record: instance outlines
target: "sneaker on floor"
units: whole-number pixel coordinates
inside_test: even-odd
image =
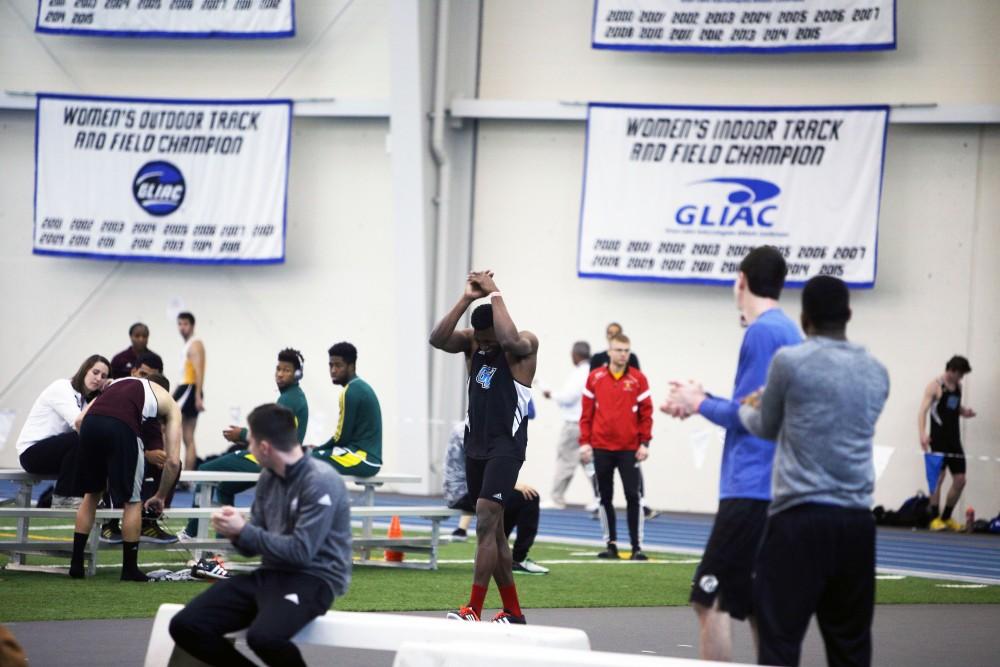
[[[119,520],[115,519],[106,522],[102,525],[100,537],[101,542],[113,544],[121,544],[123,541],[120,524]]]
[[[660,512],[647,506],[643,506],[644,520],[651,520],[655,518],[660,515]]]
[[[566,509],[566,503],[563,501],[553,499],[539,504],[540,509],[554,509],[561,510]]]
[[[176,535],[177,540],[182,543],[191,542],[197,540],[196,536],[189,535],[183,527]]]
[[[524,615],[514,615],[505,609],[499,612],[491,619],[491,623],[514,624],[526,624],[526,620]]]
[[[230,578],[230,573],[225,567],[221,556],[216,556],[209,558],[202,558],[190,568],[192,577],[199,579],[207,579],[218,580]]]
[[[947,530],[954,532],[963,532],[963,528],[954,518],[950,518],[943,521],[944,524]]]
[[[649,560],[646,554],[640,549],[633,549],[629,559],[633,561],[647,561]]]
[[[140,535],[140,542],[164,544],[174,543],[178,541],[178,536],[170,533],[163,529],[157,521],[149,520],[142,521],[142,527]]]
[[[475,610],[468,606],[464,606],[456,611],[447,612],[446,619],[471,622],[476,622],[480,621],[480,617],[475,611]]]
[[[948,527],[945,521],[938,517],[932,520],[929,525],[929,529],[932,531],[944,531],[948,529]]]
[[[589,503],[585,506],[585,510],[588,512],[596,513],[600,506],[599,500],[596,499]]]
[[[549,573],[549,569],[537,564],[532,560],[527,558],[519,562],[514,561],[512,568],[515,573],[518,572],[529,574],[542,575]]]
[[[619,559],[619,553],[616,544],[612,543],[609,543],[606,550],[599,553],[597,555],[598,558],[607,559]]]
[[[456,528],[451,534],[451,540],[455,542],[463,542],[467,540],[468,536],[467,531],[462,528]]]

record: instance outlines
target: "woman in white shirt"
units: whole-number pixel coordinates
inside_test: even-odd
[[[110,371],[110,362],[102,355],[92,355],[86,359],[72,378],[60,378],[49,385],[36,399],[22,428],[16,446],[22,468],[29,473],[44,475],[58,475],[54,493],[59,496],[74,496],[72,489],[75,466],[75,457],[79,443],[79,435],[75,428],[75,421],[87,402],[95,397],[104,387]]]

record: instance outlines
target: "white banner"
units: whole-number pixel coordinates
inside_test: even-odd
[[[788,262],[788,285],[800,285],[814,275],[833,275],[858,288],[875,285],[877,229],[888,106],[826,107],[707,107],[595,104],[589,107],[577,271],[581,277],[731,284],[741,260],[754,246],[777,246]]]
[[[767,53],[792,51],[881,50],[896,48],[896,0],[595,0],[592,27],[592,47],[601,49],[672,51],[747,52]]]
[[[264,38],[291,37],[295,35],[294,0],[39,0],[35,32],[94,36],[143,37]]]
[[[39,94],[36,116],[36,162],[34,236],[34,254],[84,256],[103,259],[213,263],[276,263],[284,261],[286,201],[292,106],[290,100],[163,100]]]

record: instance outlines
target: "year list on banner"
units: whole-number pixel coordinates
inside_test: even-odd
[[[896,0],[773,0],[595,0],[592,27],[592,47],[599,49],[706,52],[754,52],[887,50],[896,48]]]
[[[594,104],[589,106],[577,268],[580,277],[678,282],[731,283],[744,256],[757,245],[774,245],[788,261],[788,285],[800,285],[814,275],[832,275],[858,288],[875,286],[878,218],[888,115],[888,106],[821,107],[715,107]]]
[[[35,32],[87,36],[140,37],[151,38],[214,38],[241,39],[294,37],[295,33],[295,11],[294,0],[39,0]]]
[[[165,100],[39,94],[36,115],[36,166],[33,253],[121,260],[208,263],[278,263],[284,261],[287,185],[292,105],[289,100]]]

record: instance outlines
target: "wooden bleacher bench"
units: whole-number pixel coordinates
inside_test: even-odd
[[[440,525],[444,520],[461,515],[460,511],[440,506],[375,506],[375,489],[385,484],[415,483],[421,481],[417,475],[387,475],[370,478],[345,477],[345,482],[362,486],[361,502],[352,506],[351,514],[361,525],[362,535],[353,540],[354,548],[360,552],[358,564],[427,569],[437,569],[437,551],[441,542]],[[29,474],[22,470],[0,469],[0,481],[12,481],[20,485],[12,506],[0,507],[0,518],[13,518],[17,520],[15,540],[0,540],[0,552],[10,552],[14,567],[26,565],[26,555],[66,555],[72,548],[69,542],[34,540],[29,539],[30,518],[74,518],[77,512],[72,509],[31,508],[31,490],[34,485],[55,478]],[[258,481],[259,473],[194,471],[181,473],[181,481],[190,481],[202,485],[198,495],[202,506],[191,508],[170,507],[164,517],[179,519],[192,518],[207,519],[215,509],[211,505],[212,486],[224,482]],[[395,516],[428,519],[431,523],[430,534],[397,538],[377,537],[372,534],[375,518]],[[200,557],[202,551],[224,552],[233,550],[230,541],[210,538],[208,520],[199,521],[199,531],[194,540],[167,544],[143,543],[143,549],[181,549],[191,551],[195,558]],[[86,553],[87,573],[95,574],[99,548],[117,548],[117,544],[102,544],[99,539],[100,520],[121,517],[121,511],[116,509],[98,510]],[[428,554],[428,562],[388,562],[372,557],[372,552],[388,548],[396,551]],[[250,508],[237,508],[248,514]]]
[[[590,651],[590,643],[587,634],[579,629],[547,626],[457,622],[438,618],[408,615],[330,611],[310,623],[292,639],[296,644],[388,651],[397,651],[404,642],[425,642],[432,638],[435,643],[474,642],[477,646],[492,645],[546,647]],[[164,604],[159,607],[151,632],[144,665],[148,667],[187,667],[204,664],[176,648],[169,634],[169,622],[183,607],[178,604]],[[245,635],[241,631],[228,636],[238,640]]]

